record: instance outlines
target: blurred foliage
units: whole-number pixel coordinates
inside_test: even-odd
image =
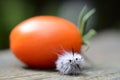
[[[57,7],[55,6],[58,6],[57,0],[52,0],[55,2],[51,2],[50,0],[0,0],[0,49],[10,48],[9,47],[9,36],[10,32],[12,29],[14,27],[19,23],[24,20],[30,17],[37,15],[44,15],[42,14],[46,15],[48,14],[51,15],[56,15],[57,13]]]
[[[10,32],[17,24],[30,17],[37,15],[58,15],[59,9],[60,8],[62,3],[72,1],[78,1],[78,3],[77,5],[83,1],[88,2],[88,0],[0,0],[0,49],[4,49],[9,48],[9,36]],[[120,24],[120,12],[119,8],[120,6],[120,2],[112,0],[89,0],[89,2],[93,3],[93,4],[97,11],[96,13],[97,13],[98,20],[94,23],[98,23],[97,24],[95,28],[97,30],[101,30],[111,28],[116,28],[118,29]],[[118,25],[115,27],[115,26],[113,27],[113,25]],[[70,11],[73,13],[71,9]],[[78,12],[77,10],[76,12]],[[72,4],[71,5],[72,7]]]
[[[24,19],[32,15],[33,11],[33,8],[23,0],[1,0],[0,3],[0,49],[3,49],[8,47],[9,41],[9,34],[11,29],[17,24]]]

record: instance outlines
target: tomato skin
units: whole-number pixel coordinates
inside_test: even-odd
[[[19,59],[30,67],[41,68],[50,68],[55,67],[55,62],[58,57],[57,53],[58,54],[62,54],[62,49],[69,51],[73,50],[71,49],[73,48],[76,52],[80,52],[80,51],[82,44],[82,38],[76,26],[72,23],[62,18],[57,17],[53,16],[37,16],[28,19],[19,24],[11,31],[10,38],[10,48],[14,55]]]

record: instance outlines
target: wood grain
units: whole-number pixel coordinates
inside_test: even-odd
[[[120,33],[115,31],[109,30],[111,31],[106,31],[99,33],[92,39],[91,40],[91,47],[89,51],[84,53],[95,65],[93,66],[87,65],[83,71],[81,75],[77,76],[74,76],[60,75],[58,71],[54,70],[45,70],[31,69],[23,66],[26,66],[18,60],[10,51],[11,50],[6,50],[0,51],[0,80],[120,80],[120,62],[119,64],[120,58]]]

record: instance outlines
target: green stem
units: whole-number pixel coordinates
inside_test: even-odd
[[[96,33],[97,32],[93,29],[92,29],[90,30],[89,31],[89,32],[83,36],[84,41],[85,40],[88,40],[93,37]]]
[[[84,45],[86,45],[87,46],[86,51],[88,50],[90,46],[89,39],[93,37],[96,33],[96,31],[92,29],[87,33],[87,34],[83,36],[83,41]]]
[[[81,29],[80,29],[83,36],[85,34],[85,30],[86,30],[87,23],[90,17],[95,13],[95,9],[93,9],[90,11],[86,14],[85,14],[81,23]]]
[[[87,46],[87,50],[88,49],[90,45],[89,40],[92,36],[94,36],[96,32],[94,31],[96,30],[90,29],[92,30],[88,31],[89,32],[85,34],[85,30],[86,30],[87,23],[90,17],[95,13],[95,9],[90,10],[87,14],[86,12],[87,10],[87,6],[85,5],[82,10],[79,17],[79,23],[78,21],[79,30],[83,38],[83,44]]]
[[[83,23],[83,18],[87,10],[87,6],[85,5],[80,13],[79,18],[78,22],[79,20],[78,24],[79,30],[81,34],[82,36],[84,31],[83,30],[84,27],[82,23]]]

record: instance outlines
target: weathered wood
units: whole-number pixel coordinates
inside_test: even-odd
[[[119,33],[117,33],[113,31],[107,31],[109,32],[104,32],[99,34],[93,39],[91,39],[91,46],[90,50],[86,53],[85,53],[89,58],[95,65],[84,69],[81,75],[77,76],[72,76],[60,75],[58,71],[52,70],[40,70],[31,69],[23,67],[24,65],[17,59],[16,58],[9,50],[0,51],[0,80],[120,80],[120,63],[119,65],[120,57],[120,37]]]

